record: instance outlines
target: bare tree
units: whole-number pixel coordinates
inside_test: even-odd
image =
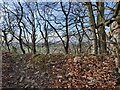
[[[71,6],[71,2],[69,2],[69,7],[67,13],[65,10],[63,6],[62,1],[60,2],[62,10],[65,16],[65,18],[66,24],[65,22],[66,26],[65,24],[66,30],[66,42],[65,51],[67,55],[69,51],[68,52],[69,46],[69,34],[68,30],[69,32],[68,27],[68,17],[70,12]]]
[[[99,39],[98,43],[99,49],[99,53],[106,53],[107,48],[106,45],[107,47],[106,42],[106,37],[105,26],[103,25],[104,26],[100,26],[98,29],[98,33]],[[97,19],[97,23],[100,24],[100,22],[104,22],[104,18],[105,20],[104,15],[105,17],[104,12],[104,2],[97,2],[98,14]]]
[[[30,12],[31,16],[31,17],[32,18],[28,17],[27,18],[29,22],[32,27],[32,37],[31,35],[32,41],[32,51],[34,55],[36,52],[36,30],[35,17],[35,11],[31,9],[33,8],[30,7],[30,2],[29,5],[26,1],[26,4]],[[33,5],[36,3],[32,2]]]
[[[90,21],[91,31],[93,39],[93,54],[97,54],[98,53],[97,40],[96,30],[96,26],[94,25],[96,25],[95,21],[95,17],[94,16],[91,2],[87,2],[88,12],[89,19]]]
[[[69,44],[69,38],[68,25],[68,16],[70,12],[71,4],[69,1],[69,7],[68,12],[65,11],[62,5],[62,2],[59,3],[61,3],[61,7],[63,12],[65,16],[65,20],[66,26],[65,25],[66,29],[66,39],[68,40],[64,41],[62,37],[58,32],[56,28],[50,23],[50,21],[45,19],[45,17],[43,17],[40,13],[39,9],[37,8],[39,14],[45,22],[46,20],[47,22],[50,26],[50,27],[54,28],[53,29],[61,40],[63,44],[65,51],[66,54],[68,54]],[[37,6],[38,8],[38,4],[37,2]]]

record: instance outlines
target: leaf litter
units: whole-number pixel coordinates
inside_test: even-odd
[[[114,59],[112,56],[106,55],[103,56],[101,55],[98,56],[90,55],[85,56],[81,55],[76,56],[72,55],[56,54],[52,55],[48,55],[44,57],[41,57],[44,55],[39,55],[39,58],[37,58],[37,61],[31,59],[32,54],[19,55],[15,55],[11,53],[5,52],[2,55],[3,59],[2,70],[2,87],[5,88],[113,88],[118,87],[119,89],[119,84],[117,84],[117,79],[119,79],[120,77],[120,75],[116,76],[116,75],[114,72],[115,65],[114,63]]]

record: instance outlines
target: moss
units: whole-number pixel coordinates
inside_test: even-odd
[[[47,56],[38,54],[34,54],[36,55],[32,55],[32,59],[31,57],[32,61],[37,62],[42,62],[48,59]]]

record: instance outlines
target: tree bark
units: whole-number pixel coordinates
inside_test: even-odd
[[[19,42],[22,53],[25,54],[25,51],[23,47],[23,42],[21,37],[22,33],[22,30],[20,24],[18,22],[19,30],[20,28],[19,37]]]
[[[70,11],[71,7],[71,3],[69,1],[69,7],[68,12],[66,12],[63,5],[62,6],[62,2],[60,2],[62,10],[63,14],[64,12],[66,23],[65,22],[66,26],[66,43],[64,47],[66,55],[67,54],[69,53],[69,37],[68,24],[68,18]]]
[[[17,15],[17,19],[19,30],[20,28],[19,37],[19,42],[21,50],[23,53],[24,55],[25,53],[25,51],[23,47],[23,42],[21,37],[22,35],[22,29],[20,25],[21,21],[23,17],[23,8],[21,4],[20,3],[19,1],[18,3],[19,5],[21,10],[21,14],[20,19]]]
[[[50,52],[49,48],[48,35],[47,28],[48,28],[46,24],[46,21],[44,26],[45,34],[45,38],[44,36],[45,41],[46,53],[47,54],[51,53]]]
[[[77,48],[77,52],[78,54],[82,52],[82,48],[81,41],[82,43],[82,38],[80,34],[79,30],[77,26],[77,24],[75,24],[75,26],[77,30],[78,36],[78,40],[79,42]]]
[[[95,25],[96,25],[95,22],[95,18],[93,12],[92,6],[91,2],[87,2],[88,10],[89,22],[91,27],[91,31],[93,39],[92,45],[93,45],[92,55],[93,54],[97,54],[98,53],[97,42],[96,30]]]
[[[99,27],[98,30],[99,42],[98,40],[99,49],[99,53],[106,53],[107,47],[106,43],[106,39],[105,26],[103,25]],[[99,22],[104,22],[104,2],[97,2],[98,8],[98,12],[97,21],[99,25],[101,23]]]
[[[67,38],[65,50],[66,54],[70,53],[69,52],[69,38],[68,25],[68,14],[66,17],[66,40]]]
[[[35,34],[36,30],[34,26],[33,28],[32,37],[32,50],[34,55],[36,52],[36,45],[35,40],[36,42]]]
[[[5,43],[9,52],[10,52],[10,47],[7,39],[7,35],[5,31],[2,31],[4,35],[4,37]]]

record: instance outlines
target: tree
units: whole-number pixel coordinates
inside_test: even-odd
[[[110,30],[109,35],[110,33],[109,38],[111,41],[111,42],[115,47],[115,62],[117,70],[117,73],[120,73],[120,0],[116,5],[114,15],[112,16],[112,20],[109,20],[107,23],[107,25],[109,25],[113,23],[114,22],[115,22],[114,27]],[[113,37],[115,31],[116,33],[117,31],[117,37]],[[113,38],[113,40],[110,39]]]
[[[39,19],[39,15],[37,15],[37,23],[39,26],[39,30],[43,39],[44,39],[44,44],[46,48],[46,54],[49,54],[50,52],[49,45],[49,43],[48,38],[49,40],[48,33],[48,25],[47,21],[44,21],[43,24],[42,22],[43,21]],[[46,15],[45,14],[50,12],[46,10],[48,9],[45,8],[45,5],[42,9],[43,11],[43,15],[45,19]],[[40,15],[39,8],[39,3],[36,2],[36,6],[37,10],[39,13]],[[43,29],[42,31],[42,26],[43,25]],[[41,22],[42,23],[42,24],[41,26]]]
[[[29,22],[32,27],[32,37],[31,35],[32,41],[32,51],[34,55],[36,52],[36,30],[35,17],[35,11],[33,10],[32,9],[30,6],[30,3],[26,3],[27,6],[30,12],[31,16],[31,17],[32,18],[28,17],[27,18]],[[31,4],[34,5],[36,3],[32,2]],[[34,6],[33,5],[33,7],[34,7]]]
[[[20,7],[21,14],[19,19],[19,15],[16,15],[17,17],[16,16],[17,20],[18,26],[20,30],[19,35],[19,39],[20,47],[24,55],[25,53],[25,51],[23,47],[23,41],[21,37],[22,33],[22,29],[20,25],[21,21],[23,17],[23,8],[21,4],[20,3],[20,2],[17,3],[21,6]],[[18,12],[18,10],[16,11]],[[18,14],[20,13],[16,13]]]
[[[97,40],[96,30],[96,26],[94,25],[96,25],[95,21],[95,17],[94,16],[91,2],[87,2],[86,5],[87,3],[88,10],[88,14],[90,22],[89,22],[91,29],[91,31],[93,39],[93,52],[91,53],[96,54],[98,53]]]
[[[99,39],[98,43],[99,47],[99,53],[101,54],[102,53],[106,53],[107,48],[106,41],[106,37],[105,26],[103,25],[99,27],[98,30],[98,35]],[[97,18],[97,24],[100,24],[100,22],[104,22],[104,2],[97,2],[98,13]]]
[[[62,11],[65,16],[65,25],[66,31],[65,29],[66,33],[65,31],[66,36],[65,34],[66,40],[63,40],[62,36],[61,36],[57,30],[57,28],[56,28],[51,24],[50,20],[48,20],[43,16],[41,14],[38,8],[37,8],[38,13],[41,18],[48,23],[50,27],[54,30],[60,39],[62,43],[65,50],[65,53],[68,54],[69,52],[68,53],[69,45],[69,38],[68,25],[68,16],[70,12],[71,4],[69,1],[69,6],[68,11],[65,11],[63,5],[61,1],[60,4],[61,2],[61,7]],[[36,3],[37,7],[38,7],[38,3]],[[56,22],[56,19],[53,21]]]
[[[67,55],[69,51],[68,52],[69,48],[69,36],[68,23],[68,17],[70,12],[71,6],[71,2],[69,2],[69,7],[67,13],[65,10],[63,6],[62,1],[60,3],[62,10],[63,14],[64,12],[65,17],[65,21],[66,33],[66,44],[64,48],[65,48],[65,51]]]

